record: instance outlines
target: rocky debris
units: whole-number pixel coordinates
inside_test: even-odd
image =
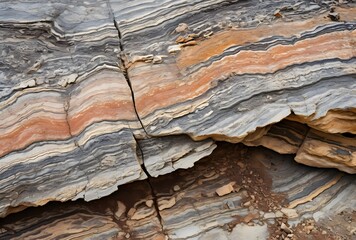
[[[286,214],[286,217],[290,219],[295,218],[299,217],[298,216],[298,214],[296,210],[296,209],[285,208],[281,208],[280,210],[285,216]]]
[[[333,21],[339,21],[340,19],[340,14],[335,11],[335,7],[332,7],[330,10],[329,14],[328,15],[329,18]]]
[[[179,191],[181,189],[179,185],[175,185],[173,188],[174,191]]]
[[[277,217],[275,213],[271,212],[270,213],[266,213],[263,215],[264,219],[273,219]]]
[[[158,203],[158,207],[160,211],[165,210],[163,209],[168,209],[172,207],[176,204],[176,198],[174,197],[167,199],[161,199]]]
[[[223,196],[228,194],[234,191],[234,185],[236,184],[235,182],[231,182],[217,189],[216,190],[216,194],[217,192],[218,196]]]
[[[282,230],[288,234],[291,234],[292,232],[292,230],[284,223],[282,223],[280,227]]]
[[[117,204],[117,211],[115,213],[115,217],[116,219],[120,219],[126,211],[126,206],[120,201],[118,201]]]

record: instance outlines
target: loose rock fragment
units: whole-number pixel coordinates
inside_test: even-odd
[[[252,204],[250,203],[252,202],[248,201],[244,203],[243,206],[248,207]]]
[[[145,203],[147,207],[151,208],[153,205],[154,201],[152,200],[147,200]]]
[[[333,21],[339,21],[340,20],[340,16],[339,13],[334,12],[330,12],[328,15],[329,18]]]
[[[236,184],[235,182],[231,182],[217,189],[216,190],[216,194],[217,192],[218,196],[223,196],[228,194],[234,191],[234,185]]]
[[[254,219],[258,218],[259,216],[259,214],[257,213],[250,213],[243,218],[243,222],[248,223]]]
[[[36,86],[36,81],[32,79],[33,80],[30,80],[26,82],[22,82],[16,87],[14,88],[17,89],[24,89],[29,87],[33,87]]]
[[[285,232],[288,234],[291,234],[292,232],[292,230],[284,223],[282,223],[280,228]]]
[[[287,208],[283,208],[282,207],[281,212],[284,214],[289,218],[297,218],[298,216],[298,214],[296,210],[295,209]]]
[[[189,27],[188,24],[184,23],[181,23],[176,27],[175,32],[179,33],[187,31]]]
[[[128,217],[131,217],[135,214],[136,210],[135,208],[130,208],[127,214]]]
[[[179,191],[181,189],[179,185],[175,185],[173,188],[174,191]]]
[[[115,218],[118,219],[126,212],[126,206],[120,201],[118,201],[117,206],[117,211],[115,213]]]
[[[276,214],[271,212],[269,213],[265,213],[264,216],[265,219],[272,219],[276,218]]]
[[[168,50],[169,53],[176,53],[180,51],[181,51],[181,46],[179,45],[171,45],[173,46],[169,46],[167,50]]]
[[[193,46],[198,44],[197,41],[191,41],[184,43],[180,46],[184,47],[189,46]]]
[[[71,74],[62,78],[58,83],[58,85],[62,86],[63,87],[67,86],[67,85],[75,82],[78,76],[78,74],[74,73],[72,74]]]
[[[275,11],[273,15],[278,18],[282,18],[283,16],[280,11],[279,9]]]

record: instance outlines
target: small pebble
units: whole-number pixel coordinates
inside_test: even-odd
[[[180,25],[179,23],[175,30],[177,33],[183,32],[187,31],[189,27],[188,28],[188,24],[184,23],[180,23]]]
[[[173,46],[169,46],[167,50],[168,50],[169,53],[176,53],[180,51],[181,51],[181,47],[178,45],[171,45]]]
[[[270,212],[272,213],[265,213],[264,216],[265,219],[271,219],[276,218],[276,217],[275,213]]]
[[[251,205],[251,203],[252,202],[248,201],[244,203],[243,206],[247,207]]]
[[[282,223],[280,228],[285,232],[288,234],[292,233],[292,230],[284,223]]]
[[[130,209],[127,214],[128,217],[132,217],[136,211],[136,209],[134,208],[130,208]]]
[[[151,208],[153,205],[154,201],[152,200],[147,200],[145,203],[147,207]]]

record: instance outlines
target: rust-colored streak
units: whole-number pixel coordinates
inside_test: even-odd
[[[23,123],[15,130],[7,134],[0,136],[0,157],[1,157],[13,151],[19,150],[24,148],[35,142],[41,141],[52,140],[61,140],[69,138],[70,136],[68,125],[65,120],[57,120],[45,118],[37,118],[29,120]]]
[[[286,37],[297,36],[302,32],[313,29],[318,26],[330,23],[330,19],[327,18],[327,13],[308,20],[288,23],[282,22],[275,23],[274,25],[262,25],[256,28],[246,29],[236,29],[215,34],[212,38],[201,42],[196,46],[188,48],[183,48],[181,54],[178,56],[177,63],[180,68],[184,70],[186,68],[207,60],[212,56],[222,54],[227,49],[232,46],[239,46],[259,41],[264,38],[274,36],[279,36]],[[345,9],[337,8],[336,10],[340,15],[342,21],[347,20],[352,20],[356,19],[356,8]]]
[[[82,111],[78,114],[74,116],[68,117],[68,122],[70,126],[72,135],[76,135],[83,131],[87,127],[92,124],[96,122],[106,121],[131,120],[135,120],[135,115],[134,115],[132,102],[122,101],[113,101],[111,102],[97,103]]]
[[[170,81],[165,85],[161,84],[157,87],[151,90],[141,91],[136,96],[136,106],[142,118],[157,109],[164,108],[173,104],[186,101],[194,98],[206,92],[211,86],[211,82],[233,73],[236,74],[261,74],[272,73],[291,65],[333,58],[348,59],[355,56],[355,45],[351,40],[355,38],[356,32],[343,31],[331,33],[300,41],[293,45],[279,45],[271,48],[266,51],[242,51],[235,55],[228,56],[218,61],[213,63],[209,66],[201,69],[197,72],[182,79],[177,79],[174,82]],[[139,89],[142,81],[147,81],[147,79],[142,79],[138,74],[133,82]],[[150,79],[155,79],[160,77],[151,75]],[[164,77],[161,82],[165,82]]]
[[[136,120],[133,110],[132,102],[128,101],[117,101],[113,102],[96,103],[87,109],[84,110],[78,114],[68,119],[68,124],[64,117],[62,120],[46,118],[34,118],[25,122],[22,122],[20,126],[7,134],[0,136],[0,157],[1,157],[13,151],[25,148],[35,142],[44,141],[62,140],[70,138],[72,135],[76,135],[83,131],[87,127],[93,123],[108,120],[116,121],[121,120]],[[69,125],[71,131],[69,131]]]
[[[235,55],[226,57],[221,61],[214,62],[211,66],[199,72],[195,77],[206,79],[204,82],[208,82],[213,79],[218,79],[222,73],[229,74],[233,72],[237,74],[251,73],[254,74],[261,74],[272,73],[278,70],[294,64],[315,61],[332,58],[348,59],[354,56],[352,52],[353,47],[350,45],[350,39],[356,34],[355,30],[353,36],[347,32],[335,33],[328,34],[298,42],[293,45],[282,45],[271,48],[266,51],[243,51]]]

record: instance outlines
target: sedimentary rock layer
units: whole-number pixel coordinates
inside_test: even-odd
[[[186,137],[167,137],[163,139],[145,139],[146,135],[135,112],[131,89],[125,76],[125,71],[120,57],[121,51],[119,34],[114,22],[110,5],[107,1],[91,1],[80,4],[65,1],[56,3],[45,1],[41,3],[29,3],[19,1],[15,3],[0,3],[0,52],[2,56],[0,74],[0,182],[2,187],[0,191],[0,217],[30,206],[42,205],[50,201],[64,201],[82,198],[88,201],[105,196],[117,190],[116,186],[147,177],[140,164],[143,164],[136,138],[141,139],[143,146],[143,153],[148,162],[148,171],[159,168],[170,163],[171,166],[160,171],[152,170],[152,175],[160,175],[181,167],[190,167],[199,159],[211,153],[215,146],[212,141],[194,142]],[[165,143],[158,162],[151,160],[157,153],[153,146]],[[177,156],[170,156],[172,144],[176,147]],[[179,153],[178,149],[187,151],[183,154]]]
[[[182,168],[184,169],[193,167],[194,163],[206,156],[210,155],[217,145],[211,140],[206,140],[198,142],[193,142],[188,136],[166,136],[168,137],[156,138],[152,138],[141,140],[138,143],[142,153],[145,167],[150,176],[155,177],[169,173]]]
[[[157,217],[157,213],[153,205],[149,207],[145,205],[145,200],[152,201],[151,191],[148,183],[140,181],[119,187],[119,192],[113,194],[109,197],[93,201],[88,203],[80,200],[73,202],[61,203],[59,207],[57,202],[50,203],[44,207],[32,208],[25,210],[24,215],[14,214],[0,220],[0,239],[37,239],[41,238],[54,239],[126,239],[164,239],[159,237],[163,235],[160,223]],[[130,209],[137,209],[137,212]]]
[[[258,3],[258,10],[256,6],[258,1],[231,2],[213,1],[209,3],[196,1],[193,11],[185,11],[191,6],[187,3],[175,6],[168,18],[160,21],[153,21],[161,12],[153,10],[159,7],[148,3],[144,12],[134,10],[144,6],[138,1],[134,1],[126,8],[116,10],[113,4],[115,18],[120,29],[128,60],[128,72],[134,92],[137,111],[148,134],[158,136],[173,134],[187,134],[197,140],[208,138],[233,142],[238,142],[257,129],[279,121],[291,114],[304,117],[313,116],[313,120],[325,117],[329,111],[336,109],[340,112],[353,108],[356,103],[355,92],[349,89],[355,89],[355,23],[356,13],[354,8],[337,8],[340,18],[339,22],[331,22],[326,8],[309,2],[300,1],[296,4],[292,1]],[[271,13],[290,5],[290,10],[282,13],[283,18],[277,18]],[[328,132],[347,132],[354,126],[335,129],[330,125]],[[171,1],[159,6],[162,12],[167,11]],[[155,57],[163,58],[161,63],[153,64]],[[151,62],[147,62],[147,56],[151,56]],[[210,13],[214,8],[214,19]],[[176,54],[172,54],[172,49],[176,49]],[[137,45],[143,46],[136,50]],[[355,125],[350,120],[348,124]],[[145,56],[144,61],[139,61]]]
[[[243,143],[248,146],[263,146],[270,149],[282,154],[296,154],[304,140],[309,130],[309,127],[303,124],[294,121],[282,120],[282,121],[272,125],[267,131],[266,133],[258,138],[251,139],[244,139]]]
[[[242,142],[249,146],[263,146],[282,154],[296,154],[295,161],[311,166],[326,168],[337,168],[342,171],[354,174],[356,171],[355,165],[356,161],[355,148],[356,150],[356,139],[354,135],[350,134],[331,134],[312,129],[305,125],[297,122],[286,120],[284,120],[271,126],[263,136],[250,140],[246,139]],[[294,116],[290,118],[295,118]]]
[[[310,166],[320,167],[337,168],[343,171],[350,173],[356,173],[356,139],[353,137],[345,137],[341,135],[333,135],[314,130],[310,130],[307,135],[295,158],[296,161]]]
[[[356,80],[355,60],[356,8],[351,4],[344,4],[333,9],[327,4],[299,0],[277,1],[232,1],[216,0],[176,1],[166,0],[150,2],[117,0],[76,2],[63,0],[34,2],[22,1],[0,3],[0,185],[0,217],[30,206],[42,205],[50,201],[64,201],[82,198],[88,201],[105,196],[117,190],[118,185],[145,178],[147,173],[156,176],[191,166],[201,158],[210,154],[215,147],[214,140],[251,143],[275,133],[271,125],[287,117],[321,131],[331,133],[355,133]],[[313,136],[309,136],[298,151],[298,161],[318,166],[334,166],[346,172],[354,172],[353,154],[350,165],[339,155],[330,160],[339,164],[323,163],[331,155],[324,154],[324,158],[309,149]],[[290,149],[278,151],[286,153],[296,151],[299,139],[288,142]],[[352,142],[337,140],[330,144],[342,143],[341,149],[355,146]],[[267,145],[274,149],[273,143],[269,139]],[[325,136],[323,144],[330,147]],[[292,134],[299,130],[291,129]]]
[[[116,191],[118,185],[145,177],[136,155],[136,142],[132,133],[142,130],[135,113],[130,89],[122,72],[118,66],[119,39],[105,2],[100,4],[96,1],[79,6],[68,2],[58,3],[45,2],[36,4],[23,2],[9,3],[2,3],[0,9],[0,30],[2,61],[0,88],[1,92],[0,113],[2,118],[0,124],[1,131],[0,142],[0,179],[1,183],[0,198],[0,217],[28,206],[42,205],[52,200],[63,201],[81,198],[88,200],[96,199]],[[91,11],[96,11],[90,18],[85,17]]]
[[[353,211],[356,206],[355,197],[355,177],[330,169],[317,169],[295,163],[290,155],[281,155],[263,148],[247,148],[242,145],[221,144],[212,155],[199,162],[190,170],[178,170],[171,174],[150,179],[150,186],[146,180],[120,186],[118,192],[102,199],[87,203],[80,201],[69,203],[61,203],[60,209],[57,202],[42,207],[32,208],[0,220],[0,239],[37,239],[41,238],[82,239],[98,238],[103,239],[173,239],[236,239],[244,237],[244,239],[280,239],[275,236],[288,236],[280,227],[281,223],[288,225],[298,239],[336,239],[340,237],[352,239],[355,226]],[[307,235],[307,229],[311,226],[306,223],[306,229],[299,229],[304,218],[316,222]],[[217,194],[219,188],[221,196]]]

